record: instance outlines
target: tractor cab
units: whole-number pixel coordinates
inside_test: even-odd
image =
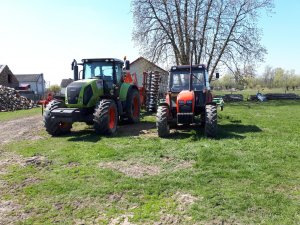
[[[185,90],[190,90],[190,83],[191,85],[191,90],[198,91],[203,91],[204,87],[209,88],[209,85],[207,72],[204,65],[199,65],[195,66],[191,66],[193,67],[191,69],[190,66],[173,66],[170,71],[170,91],[175,92],[179,92]]]
[[[106,59],[90,60],[86,59],[82,61],[84,62],[83,66],[83,79],[102,79],[104,84],[105,92],[109,91],[113,88],[113,84],[117,84],[120,83],[122,75],[122,69],[123,63],[121,60],[111,59]]]

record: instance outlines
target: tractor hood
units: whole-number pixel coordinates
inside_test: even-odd
[[[103,80],[99,79],[86,79],[84,80],[78,80],[71,83],[67,86],[65,94],[66,94],[66,104],[70,107],[90,107],[94,105],[96,100],[99,96],[103,95]]]

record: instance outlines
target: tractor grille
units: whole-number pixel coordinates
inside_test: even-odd
[[[68,104],[77,104],[78,102],[79,95],[82,87],[83,85],[83,83],[74,83],[70,85],[67,88],[67,96]]]
[[[192,104],[186,105],[188,104],[184,105],[179,105],[179,113],[191,113],[192,111]]]
[[[194,114],[190,112],[188,113],[178,113],[177,116],[177,123],[180,124],[192,124],[194,121]]]

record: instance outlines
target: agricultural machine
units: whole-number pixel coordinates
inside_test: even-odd
[[[160,100],[157,112],[157,116],[156,123],[159,137],[164,137],[168,135],[170,131],[170,125],[176,126],[181,124],[184,125],[188,125],[196,123],[196,120],[199,116],[201,124],[205,126],[205,135],[209,137],[215,137],[217,133],[217,109],[218,99],[214,100],[210,91],[208,72],[205,65],[185,65],[181,66],[173,66],[169,72],[169,85],[167,94],[165,99]],[[219,74],[217,73],[215,78],[219,78]]]
[[[65,102],[58,101],[54,99],[47,106],[44,113],[44,124],[48,133],[55,136],[70,132],[73,122],[84,122],[94,127],[97,134],[112,134],[116,132],[118,122],[121,120],[126,120],[131,123],[135,123],[139,122],[140,116],[140,98],[138,88],[134,83],[129,72],[129,61],[125,59],[124,61],[112,58],[101,58],[97,59],[83,59],[81,64],[74,60],[72,64],[72,69],[74,72],[74,81],[67,86],[65,96]],[[78,66],[82,66],[81,79],[79,79]]]

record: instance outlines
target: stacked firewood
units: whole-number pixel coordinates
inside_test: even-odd
[[[0,111],[13,111],[23,109],[29,109],[33,107],[34,106],[34,102],[31,100],[27,98],[20,95],[15,89],[0,85]]]

